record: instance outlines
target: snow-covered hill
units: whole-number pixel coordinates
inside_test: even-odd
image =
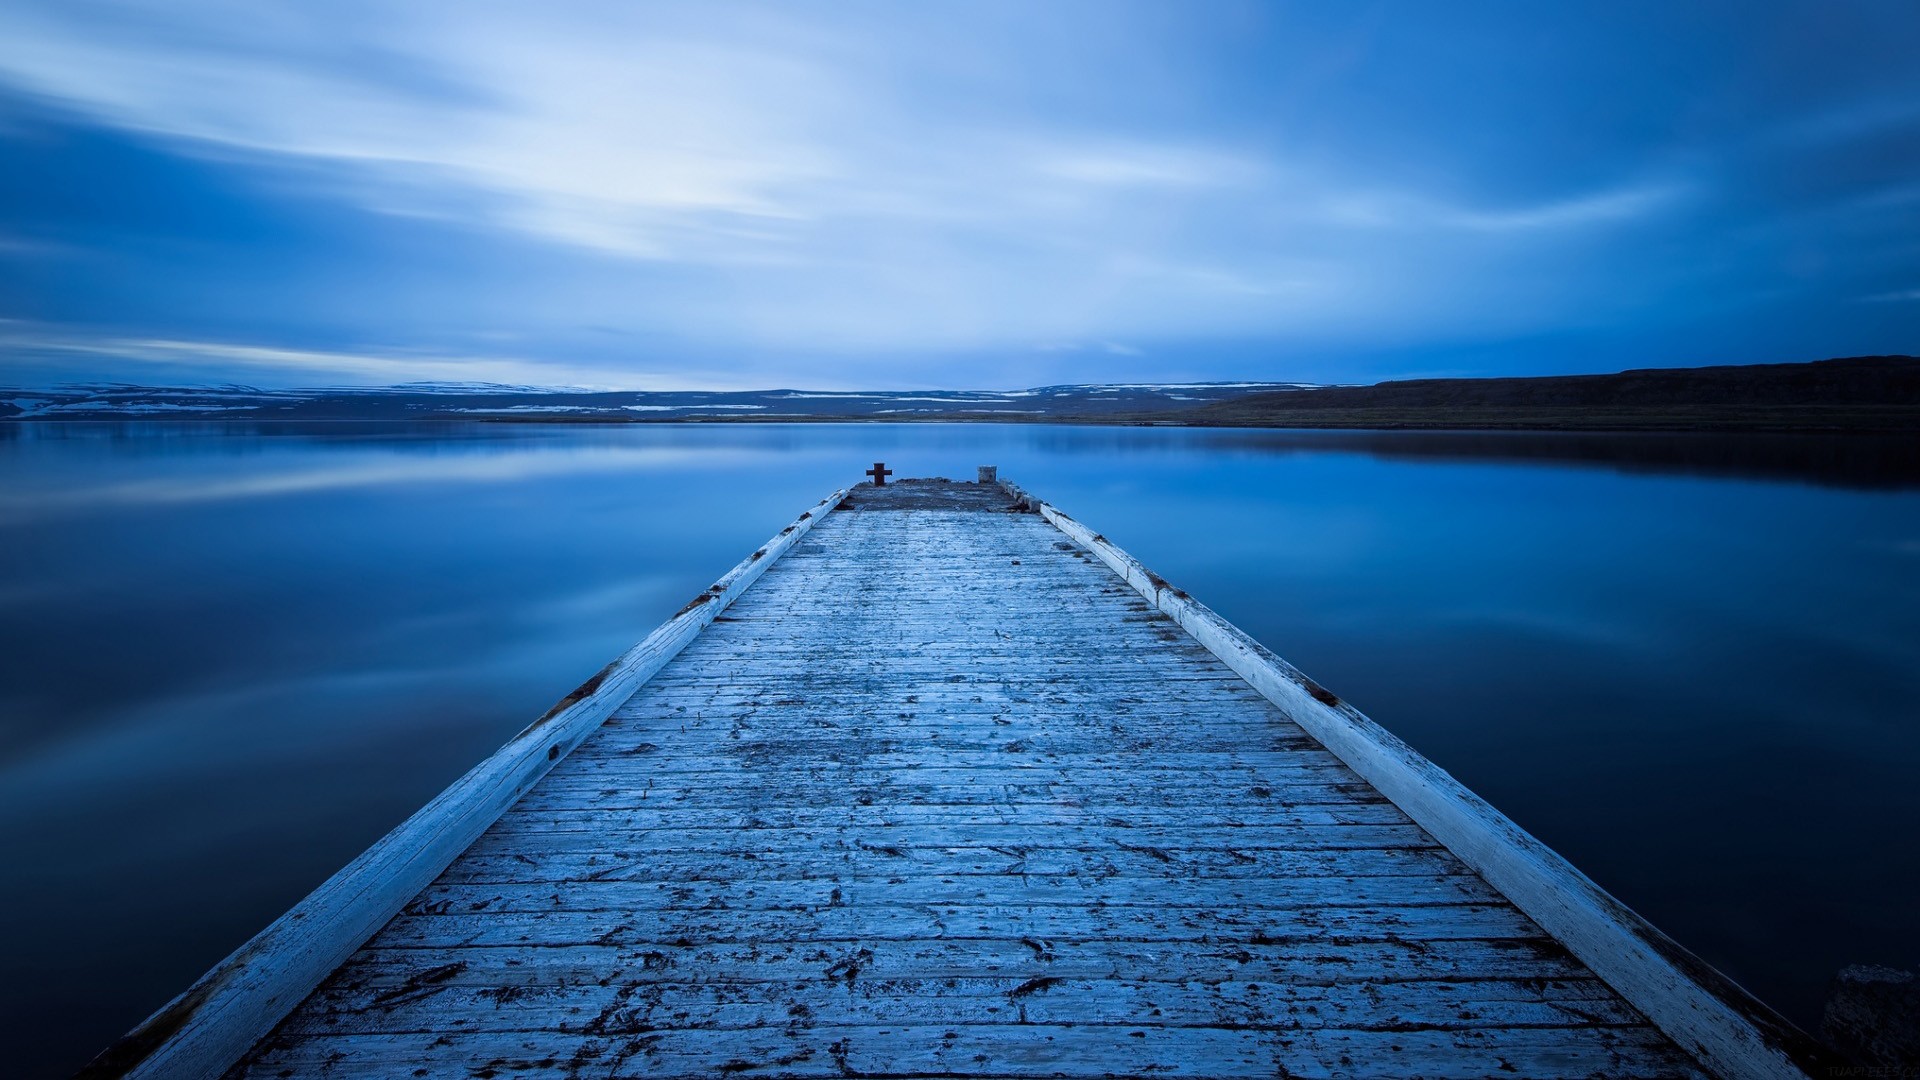
[[[244,386],[158,387],[111,384],[66,387],[50,391],[0,390],[0,418],[44,420],[151,419],[232,420],[463,420],[501,418],[642,420],[747,419],[847,419],[896,420],[941,418],[1072,419],[1163,413],[1257,393],[1305,389],[1310,383],[1219,383],[1062,385],[1006,391],[812,391],[785,389],[738,392],[606,392],[483,384],[410,384],[392,387],[267,390]]]

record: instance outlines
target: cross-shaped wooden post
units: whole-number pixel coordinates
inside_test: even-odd
[[[886,477],[892,474],[892,470],[888,470],[882,462],[876,462],[872,468],[865,474],[871,477],[875,486],[884,486],[886,482]]]

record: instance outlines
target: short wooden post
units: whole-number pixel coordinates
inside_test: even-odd
[[[978,466],[978,483],[997,483],[997,466],[988,465]]]
[[[1822,1032],[1828,1043],[1861,1065],[1858,1075],[1916,1075],[1911,1070],[1920,1063],[1920,982],[1912,973],[1868,964],[1847,967],[1835,978],[1823,1015]]]

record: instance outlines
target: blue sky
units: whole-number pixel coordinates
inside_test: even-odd
[[[1361,380],[1420,375],[1546,373],[1920,350],[1920,8],[1909,0],[1778,3],[935,3],[358,2],[9,0],[0,20],[0,382],[29,385],[98,380],[306,385],[471,380],[619,387],[1002,387],[1078,381]]]

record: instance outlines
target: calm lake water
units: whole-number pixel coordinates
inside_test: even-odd
[[[1910,444],[1791,438],[1318,433],[998,426],[502,426],[271,428],[0,424],[0,925],[8,928],[0,984],[1,1058],[25,1075],[63,1075],[158,1006],[820,497],[882,458],[901,474],[967,477],[984,462],[1102,531],[1437,761],[1695,951],[1807,1026],[1815,1026],[1827,979],[1845,963],[1920,964],[1920,844],[1920,476]]]

